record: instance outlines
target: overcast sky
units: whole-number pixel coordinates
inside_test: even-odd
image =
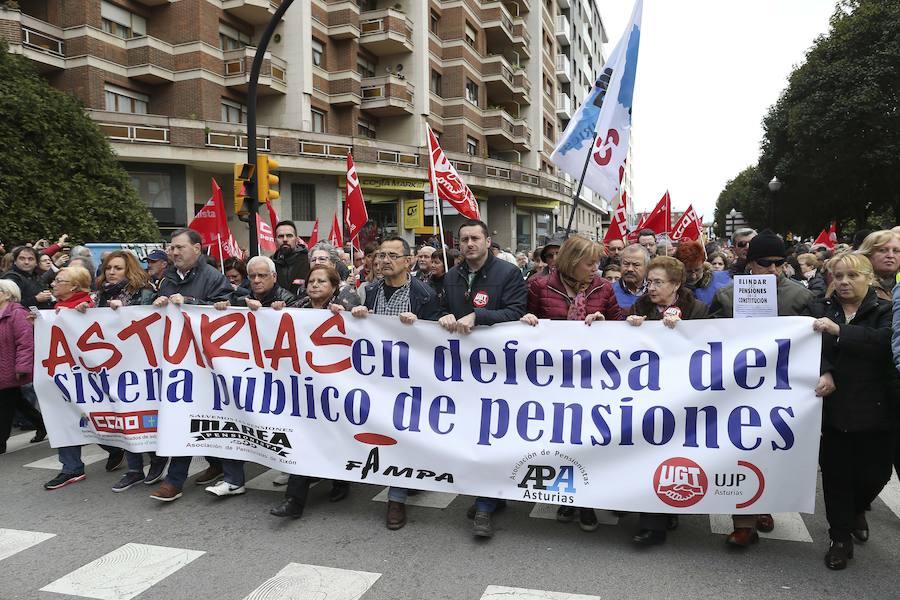
[[[668,188],[675,210],[683,210],[691,203],[705,221],[712,221],[716,199],[727,181],[758,159],[763,117],[787,84],[792,67],[803,62],[805,54],[817,36],[826,33],[835,0],[644,0],[642,31],[633,108],[633,192],[636,211],[650,210]],[[610,39],[605,52],[607,57],[621,36],[633,8],[633,0],[596,0]]]

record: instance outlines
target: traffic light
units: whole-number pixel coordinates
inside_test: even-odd
[[[239,216],[245,215],[249,212],[247,207],[245,207],[246,192],[245,187],[247,181],[249,177],[243,163],[234,163],[234,177],[233,181],[234,191],[234,204],[235,214]],[[253,173],[251,168],[250,173]]]
[[[279,162],[264,155],[258,157],[256,171],[257,175],[258,197],[258,202],[263,203],[278,199],[280,195],[278,191],[271,188],[279,183],[279,177],[271,172],[279,167]]]

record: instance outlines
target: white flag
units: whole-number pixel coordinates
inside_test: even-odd
[[[640,38],[642,7],[643,0],[637,0],[628,27],[614,50],[590,93],[571,120],[551,158],[554,163],[571,176],[579,180],[585,171],[584,185],[609,201],[618,195],[628,150],[630,137],[632,104]],[[596,131],[596,139],[592,146],[591,141]],[[588,165],[585,173],[586,160]]]

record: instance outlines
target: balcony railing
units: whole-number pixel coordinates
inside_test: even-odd
[[[247,150],[247,136],[239,133],[219,132],[208,132],[206,138],[206,145],[210,147],[225,148],[243,150]],[[267,152],[270,151],[270,137],[257,137],[257,146],[258,150]]]
[[[100,128],[111,140],[131,142],[169,143],[169,128],[163,127],[142,126],[108,123],[97,123]]]
[[[568,19],[565,15],[556,15],[556,38],[559,43],[567,46],[571,44],[571,36],[570,23]]]
[[[64,44],[63,40],[40,32],[27,26],[23,25],[21,29],[22,33],[22,44],[30,48],[60,57],[64,57]]]

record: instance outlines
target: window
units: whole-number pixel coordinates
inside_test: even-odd
[[[467,44],[473,48],[476,48],[476,30],[467,23],[466,22],[465,31],[465,40]]]
[[[441,91],[442,77],[440,73],[434,70],[431,71],[430,86],[430,91],[441,97]]]
[[[554,124],[550,120],[546,119],[544,121],[544,135],[549,139],[554,139]]]
[[[312,132],[325,133],[325,121],[326,117],[325,113],[314,109],[311,109]]]
[[[230,26],[220,23],[219,28],[219,39],[220,49],[225,51],[232,50],[236,50],[251,45],[250,37],[246,34]]]
[[[315,66],[324,67],[324,45],[316,39],[312,39],[312,53],[313,65]]]
[[[544,78],[544,93],[551,97],[553,96],[554,88],[553,79],[545,75]]]
[[[363,56],[358,56],[357,61],[357,72],[362,77],[375,77],[376,73],[376,63]]]
[[[124,113],[143,114],[147,114],[148,110],[149,98],[147,95],[138,93],[111,85],[104,85],[105,97],[105,107],[107,111]]]
[[[312,184],[301,184],[295,183],[291,185],[291,197],[292,217],[294,221],[315,221],[315,186]]]
[[[144,202],[152,209],[170,209],[174,207],[171,189],[171,179],[170,175],[166,173],[138,172],[128,172],[132,184]]]
[[[471,137],[467,137],[467,155],[475,157],[479,156],[479,147],[478,140]]]
[[[242,104],[222,99],[221,104],[221,121],[229,123],[242,123],[246,122],[246,115],[247,111],[245,106]]]
[[[133,37],[146,35],[146,22],[144,18],[134,14],[109,2],[101,1],[101,22],[103,31],[124,39],[128,39]]]
[[[478,87],[473,81],[466,79],[466,99],[470,102],[477,106],[478,106]]]
[[[432,10],[430,16],[430,31],[437,35],[439,29],[440,15]]]
[[[376,132],[374,123],[370,121],[363,119],[359,119],[357,123],[357,135],[361,137],[365,137],[371,139],[376,139]]]

